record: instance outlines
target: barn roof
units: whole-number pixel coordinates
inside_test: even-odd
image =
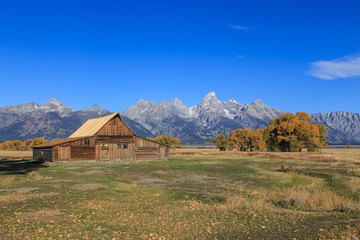
[[[69,138],[84,137],[94,136],[104,125],[115,117],[118,116],[121,118],[119,112],[117,112],[103,117],[95,118],[87,120],[81,127],[72,134]]]
[[[66,143],[71,142],[82,139],[86,138],[88,137],[79,137],[75,138],[69,138],[58,140],[57,140],[46,142],[40,145],[32,146],[32,148],[44,148],[51,147],[62,144]]]
[[[128,126],[130,130],[134,133],[134,135],[138,137],[143,138],[144,137],[137,136],[126,123],[122,120],[121,115],[117,112],[103,117],[95,118],[87,120],[81,127],[72,134],[69,138],[58,140],[47,142],[40,145],[34,146],[31,148],[44,148],[51,147],[65,143],[87,138],[94,136],[104,125],[117,116],[123,121],[126,126]],[[159,143],[149,139],[146,139],[146,140],[154,142],[161,145],[168,146],[165,144]]]

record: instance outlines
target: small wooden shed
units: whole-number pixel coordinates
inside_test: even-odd
[[[49,142],[33,147],[33,160],[44,161],[57,163],[60,162],[83,161],[118,161],[123,162],[140,161],[163,160],[167,160],[169,149],[167,145],[161,144],[136,135],[122,119],[118,112],[110,115],[98,118],[90,119],[86,122],[68,138]]]

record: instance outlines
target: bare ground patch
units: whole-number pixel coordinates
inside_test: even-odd
[[[50,197],[55,196],[60,194],[58,193],[47,193],[29,194],[25,194],[11,193],[9,194],[0,196],[0,202],[11,202],[9,203],[16,201],[23,201],[32,198],[46,197]]]
[[[47,222],[53,220],[71,220],[75,218],[72,216],[66,215],[60,211],[59,210],[49,209],[45,209],[36,212],[21,214],[16,217],[18,221],[19,220],[25,220],[32,221]]]
[[[78,184],[74,186],[75,189],[84,191],[87,190],[95,190],[101,188],[107,188],[107,186],[102,184],[91,183],[89,184]]]
[[[330,218],[319,221],[318,221],[310,226],[309,229],[312,231],[317,231],[321,229],[325,230],[341,224],[344,224],[352,222],[360,222],[360,219],[349,219],[347,220],[343,219],[339,219],[335,217],[330,217]]]
[[[185,191],[189,193],[206,195],[210,197],[218,196],[223,195],[224,191],[227,191],[223,188],[218,188],[219,185],[229,186],[240,187],[244,186],[248,184],[252,184],[252,182],[237,181],[210,176],[203,174],[188,174],[185,176],[180,174],[176,174],[169,172],[159,170],[152,172],[155,176],[149,174],[133,172],[127,172],[123,174],[120,180],[126,180],[132,183],[144,186],[153,187],[157,187],[174,190],[181,190]]]
[[[40,188],[16,188],[14,189],[0,189],[0,192],[13,192],[20,193],[20,194],[27,193],[38,189]]]
[[[73,180],[61,179],[54,179],[50,181],[48,181],[53,183],[66,182],[70,182]]]
[[[107,172],[103,170],[87,170],[89,171],[79,172],[75,172],[72,174],[77,175],[85,175],[100,174],[104,174]]]

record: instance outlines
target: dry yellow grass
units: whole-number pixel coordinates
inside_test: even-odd
[[[29,172],[26,177],[26,180],[29,181],[45,180],[51,179],[52,178],[46,177],[42,175],[37,172],[32,172],[34,171],[30,172]]]
[[[246,152],[228,151],[222,152],[217,149],[197,149],[185,148],[183,149],[175,149],[170,152],[171,156],[212,156],[235,157],[261,157],[283,159],[292,159],[312,161],[329,162],[347,162],[360,163],[360,149],[336,149],[326,148],[319,152],[314,152],[312,153],[304,151],[305,152],[294,152],[290,153],[278,152]],[[0,151],[0,160],[17,160],[21,159],[30,160],[32,159],[32,151]]]
[[[22,160],[20,159],[31,160],[32,158],[32,151],[0,151],[0,160]]]
[[[179,149],[171,150],[170,155],[173,156],[212,156],[235,157],[263,157],[267,158],[288,159],[293,159],[309,161],[330,162],[345,162],[360,163],[360,149],[328,149],[324,149],[320,152],[306,152],[306,150],[302,152],[249,152],[227,151],[220,151],[217,149],[195,149],[185,148],[183,149]]]
[[[359,203],[347,198],[338,195],[330,191],[326,190],[320,190],[318,189],[310,190],[306,187],[302,188],[283,189],[275,194],[274,195],[282,199],[286,205],[287,203],[296,206],[301,206],[302,208],[320,211],[338,211],[349,210],[356,211],[360,209]]]

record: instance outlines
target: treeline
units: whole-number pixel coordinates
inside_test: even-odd
[[[327,145],[326,142],[327,131],[324,125],[318,123],[312,124],[313,120],[308,113],[303,112],[299,112],[295,114],[287,113],[271,121],[265,129],[259,129],[253,130],[249,128],[233,130],[227,138],[224,134],[219,134],[211,141],[216,143],[216,147],[222,151],[228,150],[249,151],[270,151],[293,152],[298,152],[305,148],[311,152],[320,150]]]
[[[43,138],[36,138],[34,139],[28,139],[23,141],[17,140],[10,141],[6,141],[0,144],[0,150],[7,151],[20,151],[31,150],[31,147],[34,146],[39,145],[48,141]]]

